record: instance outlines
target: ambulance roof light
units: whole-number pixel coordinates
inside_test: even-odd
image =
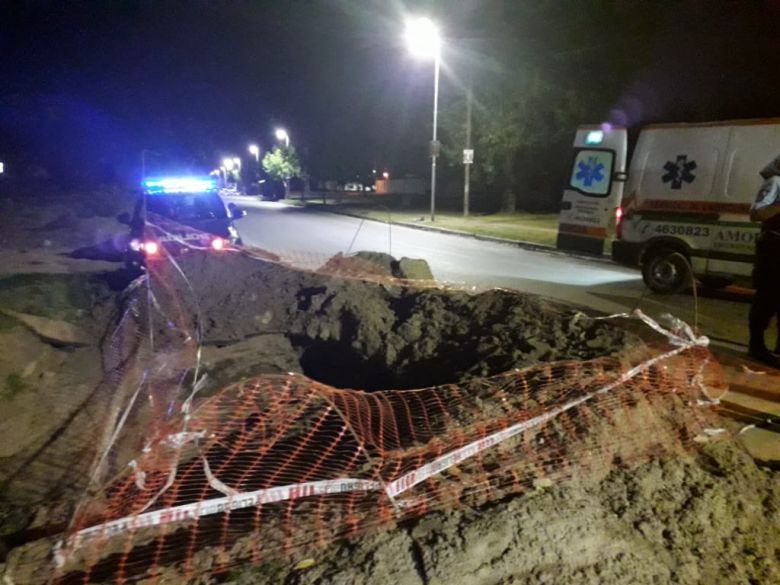
[[[586,145],[597,145],[602,143],[604,136],[604,130],[592,130],[587,133],[586,138]]]

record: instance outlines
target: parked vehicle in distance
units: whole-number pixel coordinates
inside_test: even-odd
[[[361,183],[353,182],[349,182],[344,185],[344,191],[358,192],[362,192],[364,189],[362,184]]]
[[[641,131],[626,175],[626,130],[621,128],[580,127],[575,138],[575,154],[569,184],[564,193],[559,225],[558,248],[601,254],[607,237],[613,233],[612,256],[616,262],[641,267],[643,280],[650,289],[659,293],[675,293],[687,288],[696,277],[706,286],[723,286],[732,282],[747,280],[751,273],[755,242],[760,227],[749,220],[749,209],[763,181],[759,171],[780,153],[780,118],[689,124],[663,124],[648,126]]]
[[[285,192],[283,182],[269,179],[261,179],[259,180],[248,183],[246,189],[246,194],[252,196],[258,196],[263,200],[278,201],[284,198]]]
[[[241,239],[233,221],[244,216],[245,212],[232,203],[226,205],[218,193],[216,183],[211,177],[160,177],[147,179],[143,183],[143,190],[136,202],[132,216],[126,212],[119,215],[117,220],[130,226],[130,238],[126,255],[126,266],[133,268],[143,268],[148,262],[162,257],[163,252],[176,255],[195,249],[220,252],[230,245],[241,245]]]

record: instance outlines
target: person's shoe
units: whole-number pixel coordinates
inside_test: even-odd
[[[749,353],[750,357],[766,365],[768,365],[774,368],[780,369],[780,356],[778,356],[769,351],[766,347],[760,347],[750,346]]]

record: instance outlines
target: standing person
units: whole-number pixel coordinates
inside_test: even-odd
[[[757,239],[753,276],[755,294],[749,316],[750,343],[749,352],[752,357],[771,366],[780,368],[780,356],[769,351],[765,343],[765,333],[774,315],[780,320],[780,155],[760,171],[765,181],[750,209],[750,220],[761,223],[761,231]],[[780,350],[780,339],[777,340],[776,351]]]

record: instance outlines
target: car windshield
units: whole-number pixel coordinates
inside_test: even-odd
[[[194,220],[223,219],[227,218],[226,209],[222,201],[216,193],[185,194],[171,194],[149,195],[147,199],[147,210],[154,213],[176,220]]]

